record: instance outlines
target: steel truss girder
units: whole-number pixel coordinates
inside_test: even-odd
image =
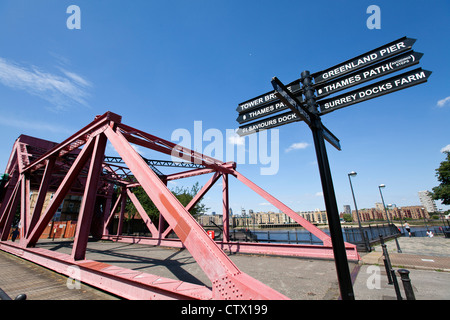
[[[86,146],[82,150],[72,166],[63,180],[60,186],[56,192],[52,200],[39,220],[27,239],[27,246],[34,246],[48,223],[54,215],[57,209],[60,205],[63,200],[68,193],[72,184],[73,183],[90,156],[90,152],[91,153],[94,146],[94,140],[95,139],[91,138]]]
[[[105,133],[111,143],[134,174],[137,180],[163,216],[211,281],[213,285],[213,299],[231,298],[256,299],[285,299],[286,297],[256,280],[241,272],[228,257],[215,243],[176,198],[133,148],[119,130],[108,128]],[[229,286],[234,288],[233,292],[222,289]]]
[[[105,134],[98,134],[95,139],[87,181],[78,219],[78,220],[75,238],[72,255],[75,260],[84,260],[91,226],[92,218],[94,213],[94,209],[100,176],[104,154],[107,141]]]
[[[26,144],[16,141],[6,170],[12,177],[8,183],[4,198],[0,206],[0,230],[2,238],[0,249],[31,257],[31,261],[61,269],[60,264],[69,263],[84,267],[90,279],[99,279],[92,274],[114,269],[85,260],[87,240],[95,214],[96,201],[101,197],[106,198],[101,218],[103,238],[175,247],[183,247],[188,250],[211,281],[212,289],[206,292],[204,288],[193,288],[202,294],[188,298],[215,299],[286,299],[286,297],[240,271],[228,257],[224,251],[332,258],[331,242],[328,236],[235,170],[235,163],[224,163],[191,150],[178,146],[171,142],[122,124],[120,116],[109,112],[101,116],[60,144],[46,142],[41,145],[33,140],[37,147],[28,150],[41,150],[37,157],[27,150]],[[231,175],[235,177],[292,218],[323,241],[324,246],[311,246],[235,243],[227,241],[229,232],[225,230],[224,242],[215,243],[188,212],[221,177],[223,192],[224,221],[228,220],[228,180]],[[46,252],[33,247],[66,195],[72,192],[75,181],[85,189],[79,216],[72,254],[68,256],[62,256],[58,253]],[[132,148],[131,143],[140,145],[168,155],[191,161],[195,169],[162,177],[153,171],[148,159],[144,159]],[[214,174],[185,208],[166,187],[168,180],[178,179],[208,173]],[[132,201],[151,234],[152,238],[133,238],[121,236],[127,197]],[[140,185],[160,211],[160,224],[156,227],[130,189]],[[18,245],[5,241],[8,235],[13,212],[21,198],[21,221],[25,227],[21,232],[21,241]],[[65,173],[50,203],[42,213],[42,203],[52,179],[56,165],[63,160]],[[126,168],[104,162],[104,153],[107,139],[114,146]],[[30,177],[42,175],[35,209],[30,213],[29,207]],[[128,291],[134,280],[137,287],[143,284],[135,279],[112,279],[110,288],[101,288],[115,293],[121,290]],[[120,204],[121,209],[117,235],[108,235],[107,227]],[[146,285],[146,290],[158,295],[151,297],[186,298],[174,289],[170,293],[160,294],[161,289]],[[350,261],[359,259],[355,245],[345,244]],[[114,204],[112,197],[113,185],[119,186],[123,189]],[[172,229],[177,235],[179,240],[165,238]],[[120,171],[133,178],[131,182],[120,178]],[[87,178],[77,179],[81,172]],[[95,272],[86,266],[95,266]],[[24,162],[18,159],[32,159]],[[96,285],[96,280],[92,280],[92,285]]]
[[[207,287],[177,280],[166,278],[151,274],[123,268],[108,264],[91,260],[84,260],[76,261],[72,260],[70,255],[58,253],[40,248],[27,248],[21,247],[11,242],[2,242],[0,245],[0,250],[10,253],[32,262],[40,265],[76,280],[80,279],[85,283],[124,298],[134,300],[210,300],[212,297],[211,289]],[[79,273],[75,276],[74,277],[74,273]]]
[[[193,168],[204,168],[204,166],[203,165],[186,162],[179,162],[160,160],[151,160],[144,157],[143,156],[144,161],[149,165],[154,166],[176,167]],[[117,163],[124,163],[122,158],[118,157],[106,156],[105,157],[104,161],[106,162]]]

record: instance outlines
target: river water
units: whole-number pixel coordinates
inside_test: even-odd
[[[258,242],[272,242],[297,244],[295,243],[304,244],[322,244],[322,242],[308,231],[302,228],[292,228],[288,229],[249,229],[248,231],[255,235],[256,235]],[[370,229],[366,227],[364,228],[366,236],[371,240],[378,238],[380,233],[385,236],[392,234],[397,231],[395,230],[389,229],[387,225],[380,226],[375,230],[372,226]],[[427,227],[423,226],[419,226],[415,227],[411,227],[412,236],[419,237],[423,237],[427,236],[427,229],[431,230],[434,234],[442,234],[442,227],[438,226]],[[361,241],[361,234],[358,228],[343,228],[344,241],[352,243]],[[322,231],[329,235],[329,228],[323,228]],[[406,230],[399,229],[400,233],[407,236]]]

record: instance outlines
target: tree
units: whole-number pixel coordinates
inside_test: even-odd
[[[441,200],[444,205],[450,205],[450,152],[446,152],[447,158],[445,161],[441,162],[440,167],[436,171],[436,176],[441,185],[433,188],[432,196],[434,200]]]
[[[153,223],[157,225],[159,220],[159,210],[151,200],[147,194],[142,187],[136,187],[133,191],[139,201],[146,212],[149,216]],[[172,192],[175,196],[180,202],[183,206],[187,206],[197,193],[201,189],[197,181],[190,189],[187,187],[176,187]],[[191,215],[195,217],[204,213],[209,209],[203,204],[202,205],[201,200],[190,210]],[[137,210],[131,201],[128,198],[125,210],[129,215],[129,218],[134,217],[137,212]]]
[[[353,218],[351,214],[343,214],[343,218],[345,222],[352,222],[353,220]]]
[[[198,182],[197,182],[191,187],[190,191],[186,186],[186,188],[182,188],[178,187],[174,190],[172,190],[172,192],[177,198],[183,206],[187,206],[190,202],[195,196],[201,188],[200,187]],[[199,215],[203,214],[210,208],[206,208],[206,206],[199,201],[190,211],[191,215],[195,217]]]
[[[159,211],[142,187],[137,187],[132,190],[138,200],[154,224],[158,225],[159,217]],[[137,210],[134,205],[128,197],[127,199],[127,203],[125,207],[125,211],[127,212],[130,219],[134,217],[137,213]]]

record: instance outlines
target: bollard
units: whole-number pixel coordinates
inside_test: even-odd
[[[399,269],[398,272],[400,274],[404,289],[407,300],[416,300],[415,297],[412,286],[411,281],[409,277],[409,271],[405,269]]]

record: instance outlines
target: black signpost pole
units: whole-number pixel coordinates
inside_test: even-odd
[[[354,295],[342,231],[339,218],[339,213],[333,185],[331,172],[328,160],[323,131],[323,126],[320,118],[318,114],[317,105],[314,96],[314,90],[311,85],[311,77],[309,71],[304,71],[302,74],[302,81],[304,93],[309,110],[314,116],[311,120],[311,128],[313,136],[316,153],[321,179],[329,226],[333,249],[338,280],[340,288],[341,296],[342,300],[354,300]]]

